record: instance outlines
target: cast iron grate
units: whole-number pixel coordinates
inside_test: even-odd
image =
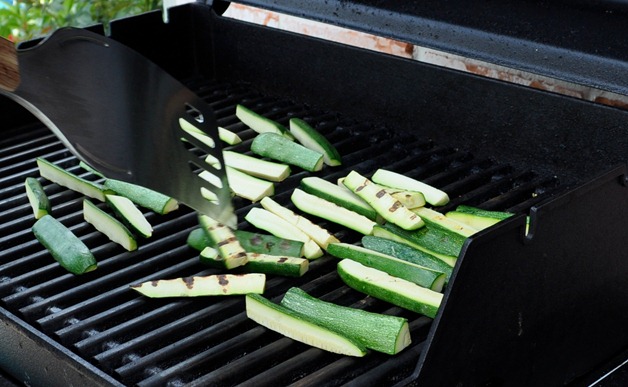
[[[59,267],[35,240],[30,231],[34,220],[23,189],[23,181],[28,176],[38,176],[35,157],[44,157],[84,177],[99,179],[78,167],[78,162],[48,130],[39,123],[7,130],[0,144],[0,247],[3,259],[0,263],[0,285],[1,305],[31,325],[126,385],[289,385],[338,385],[353,381],[362,386],[390,384],[405,378],[414,370],[431,324],[430,319],[362,295],[344,286],[335,273],[335,261],[328,256],[312,262],[310,271],[301,279],[269,278],[266,296],[278,300],[289,287],[299,286],[313,295],[342,304],[408,317],[414,344],[398,356],[372,354],[361,360],[338,356],[298,343],[266,330],[246,318],[242,298],[217,298],[154,300],[143,298],[128,288],[130,284],[152,279],[208,274],[216,271],[198,263],[198,253],[187,247],[185,242],[189,231],[197,226],[196,214],[184,208],[165,216],[145,213],[155,230],[153,237],[142,241],[138,252],[126,253],[82,220],[82,196],[42,180],[45,190],[52,200],[54,215],[85,241],[99,260],[99,270],[79,277],[69,274]],[[254,134],[234,116],[236,102],[285,124],[291,116],[301,117],[315,124],[338,148],[345,162],[342,167],[324,169],[319,175],[333,182],[353,168],[367,175],[380,167],[392,169],[423,180],[447,191],[452,199],[444,211],[463,203],[494,209],[524,212],[560,187],[555,178],[517,170],[492,160],[475,160],[471,154],[423,139],[416,133],[397,133],[387,128],[371,126],[330,112],[259,94],[250,85],[215,82],[198,82],[192,86],[215,110],[219,125],[238,132],[244,141],[232,149],[247,152]],[[307,173],[295,170],[290,178],[277,186],[276,200],[287,205],[291,191]],[[359,236],[335,225],[317,220],[347,242],[357,242]],[[237,212],[240,220],[253,204],[236,198]],[[251,227],[242,221],[239,228]]]

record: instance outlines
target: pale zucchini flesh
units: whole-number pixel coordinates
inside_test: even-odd
[[[304,191],[296,188],[291,195],[291,200],[297,208],[304,212],[344,226],[365,235],[372,234],[374,226],[378,224],[371,219],[326,200],[313,195],[309,194]]]
[[[366,294],[406,309],[434,318],[439,308],[443,298],[443,294],[420,286],[408,281],[390,275],[383,271],[368,267],[350,259],[344,259],[338,263],[337,269],[341,278],[349,287]]]
[[[376,183],[391,187],[420,192],[425,196],[425,200],[432,205],[437,206],[441,206],[447,204],[449,201],[449,197],[447,193],[430,185],[398,173],[383,169],[378,169],[372,176],[372,180]]]
[[[281,305],[302,314],[315,323],[341,332],[357,341],[369,349],[393,355],[399,353],[411,343],[411,338],[408,324],[405,318],[377,313],[339,305],[321,300],[311,296],[299,288],[290,288],[282,299]]]
[[[414,230],[423,227],[424,223],[421,217],[411,211],[407,208],[398,200],[393,197],[383,189],[374,184],[368,179],[355,171],[351,171],[344,180],[344,185],[346,186],[372,206],[383,218],[407,230]]]
[[[307,193],[314,195],[366,217],[373,221],[377,221],[379,216],[375,210],[365,201],[343,185],[341,186],[335,184],[316,176],[310,176],[302,179],[300,183],[300,188]]]
[[[334,353],[350,356],[361,357],[365,356],[367,352],[366,348],[355,341],[348,338],[327,328],[322,327],[306,319],[301,315],[289,309],[274,303],[260,295],[256,294],[249,294],[245,297],[246,303],[246,312],[248,317],[259,324],[269,329],[300,342]]]
[[[311,259],[315,259],[322,256],[323,252],[319,245],[315,242],[306,234],[282,218],[265,209],[255,207],[250,209],[245,218],[250,224],[261,230],[264,230],[275,236],[282,238],[300,241],[304,243],[303,251],[306,258]]]
[[[285,220],[302,231],[318,244],[321,248],[326,249],[329,244],[340,242],[337,238],[327,230],[306,218],[283,206],[278,203],[270,197],[265,197],[260,202],[263,208],[271,212]]]
[[[105,200],[106,188],[99,184],[82,178],[46,160],[42,158],[37,158],[37,164],[39,169],[40,175],[50,181],[80,193],[91,198],[104,202]]]
[[[238,134],[228,129],[222,127],[218,127],[218,131],[219,137],[221,140],[229,145],[235,145],[241,143],[242,141]]]
[[[145,238],[148,238],[152,236],[153,230],[152,226],[148,221],[144,215],[129,198],[117,195],[109,194],[106,197],[106,202],[122,220],[125,225],[138,234]]]
[[[479,230],[466,224],[445,216],[446,215],[437,211],[424,207],[411,209],[413,212],[420,216],[427,223],[432,223],[457,233],[465,237],[468,237],[478,232]]]
[[[129,286],[147,297],[155,298],[174,297],[222,296],[235,295],[240,295],[252,293],[263,293],[265,289],[265,275],[260,273],[250,273],[245,274],[220,274],[204,276],[197,276],[149,281]]]
[[[279,123],[260,114],[242,105],[238,104],[236,107],[236,116],[246,125],[259,134],[266,133],[274,133],[283,136],[288,139],[293,140],[294,138],[287,128]]]
[[[275,191],[273,182],[265,180],[249,175],[227,165],[226,172],[230,188],[237,196],[256,202],[260,200],[264,197],[273,195]]]
[[[51,206],[50,201],[43,188],[39,180],[33,177],[27,177],[24,184],[28,200],[33,212],[35,219],[39,219],[45,215],[49,214],[51,211]]]
[[[256,177],[270,181],[277,182],[283,181],[290,175],[291,171],[289,165],[264,160],[251,156],[233,151],[223,151],[223,155],[224,161],[227,166]]]
[[[119,221],[99,208],[87,199],[83,199],[83,214],[86,221],[91,224],[99,231],[106,235],[110,240],[120,245],[128,251],[133,251],[137,249],[137,242],[130,230]]]
[[[203,229],[211,240],[221,256],[224,260],[225,268],[230,269],[246,264],[247,260],[246,251],[244,250],[231,229],[227,226],[206,215],[199,215],[199,222]]]

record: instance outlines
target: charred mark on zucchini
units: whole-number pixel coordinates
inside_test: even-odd
[[[194,285],[194,277],[188,276],[190,277],[183,277],[182,280],[185,284],[188,289],[193,289]]]
[[[229,283],[229,281],[226,275],[222,274],[218,275],[217,274],[218,283],[222,286],[227,286]],[[225,292],[228,290],[224,289]]]

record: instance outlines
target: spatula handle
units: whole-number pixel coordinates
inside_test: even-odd
[[[14,43],[4,38],[0,37],[0,89],[10,92],[14,92],[17,88],[20,82],[20,78],[17,51]]]

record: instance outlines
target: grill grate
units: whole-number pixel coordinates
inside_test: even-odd
[[[196,214],[184,208],[165,216],[145,213],[155,230],[152,238],[142,241],[139,249],[132,253],[125,252],[82,220],[81,204],[82,196],[42,180],[46,192],[52,200],[54,215],[85,241],[99,260],[99,270],[79,277],[67,273],[57,265],[35,240],[30,231],[34,220],[22,186],[26,176],[37,176],[35,157],[44,157],[86,178],[99,179],[77,166],[77,161],[47,129],[38,124],[7,130],[0,144],[0,247],[3,259],[0,263],[0,283],[1,305],[40,331],[126,385],[285,385],[296,382],[300,385],[336,385],[351,381],[361,386],[389,384],[407,377],[415,368],[431,323],[430,319],[361,295],[343,285],[335,273],[335,260],[328,257],[313,261],[307,275],[299,279],[269,277],[266,295],[277,301],[290,286],[300,286],[313,295],[342,304],[408,317],[414,344],[398,356],[372,354],[363,359],[348,358],[326,353],[275,334],[247,319],[242,298],[219,298],[155,300],[140,297],[128,288],[129,284],[153,279],[216,273],[199,263],[197,253],[186,246],[185,241],[190,230],[197,226]],[[324,177],[334,181],[352,169],[368,174],[380,167],[389,168],[426,181],[447,191],[452,199],[446,210],[463,203],[494,209],[523,212],[558,189],[559,185],[555,178],[517,170],[492,160],[476,160],[469,153],[436,144],[409,133],[396,133],[386,128],[370,126],[329,112],[258,94],[249,85],[199,81],[191,85],[215,110],[219,125],[238,132],[244,141],[232,149],[247,152],[255,132],[240,123],[234,114],[235,103],[241,103],[286,125],[289,117],[298,116],[314,122],[338,148],[344,159],[343,167],[323,169]],[[307,173],[295,171],[285,182],[277,185],[276,200],[288,205],[291,191]],[[333,224],[319,221],[345,241],[356,242],[359,235]],[[237,213],[241,220],[252,204],[236,198]],[[239,226],[245,229],[250,226],[243,222]]]

